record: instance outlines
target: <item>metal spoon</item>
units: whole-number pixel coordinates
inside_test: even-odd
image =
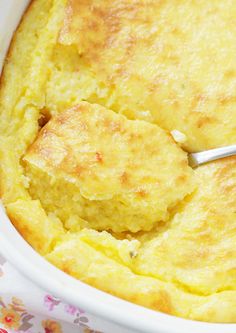
[[[196,167],[209,162],[212,161],[230,156],[236,155],[236,145],[230,145],[232,146],[227,146],[219,148],[204,151],[195,153],[190,153],[188,156],[189,160],[189,164],[192,168],[196,168]]]

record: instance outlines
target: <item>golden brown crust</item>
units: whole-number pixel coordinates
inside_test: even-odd
[[[95,74],[98,82],[102,82],[113,94],[113,104],[129,117],[134,115],[142,118],[142,113],[137,110],[148,110],[152,116],[152,121],[169,130],[178,129],[187,135],[187,139],[184,145],[188,150],[202,150],[236,142],[234,123],[230,120],[235,118],[235,75],[234,46],[236,42],[236,30],[232,23],[234,19],[235,5],[231,0],[224,1],[224,8],[215,0],[207,3],[203,0],[196,2],[184,1],[158,1],[154,0],[142,1],[117,0],[113,1],[106,0],[101,2],[96,0],[78,1],[69,0],[66,8],[64,23],[60,33],[59,42],[65,45],[76,45],[83,60]]]

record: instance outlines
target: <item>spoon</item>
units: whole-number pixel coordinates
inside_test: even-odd
[[[236,145],[229,145],[231,146],[227,146],[219,148],[203,151],[202,152],[192,153],[188,154],[189,164],[192,168],[195,168],[203,164],[219,159],[231,156],[236,155]]]

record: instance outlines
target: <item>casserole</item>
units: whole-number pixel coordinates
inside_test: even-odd
[[[1,209],[1,224],[0,228],[2,249],[3,255],[19,269],[22,273],[45,289],[73,304],[79,306],[89,312],[93,313],[99,319],[94,319],[93,328],[105,332],[126,332],[126,327],[132,331],[169,333],[188,332],[223,332],[231,332],[235,331],[235,325],[227,325],[199,323],[188,320],[180,319],[163,314],[154,312],[121,300],[90,287],[68,276],[49,264],[36,253],[31,248],[19,235],[13,227],[2,208]],[[19,4],[15,1],[1,2],[0,33],[2,43],[1,52],[1,59],[3,59],[11,38],[13,32],[18,23],[23,12],[27,5],[27,1],[23,1]]]

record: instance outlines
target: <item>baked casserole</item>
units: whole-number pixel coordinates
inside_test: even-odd
[[[217,161],[193,170],[188,164],[187,153],[236,143],[236,3],[232,0],[219,1],[163,0],[34,0],[30,5],[13,39],[5,64],[1,80],[0,97],[0,195],[12,223],[35,250],[63,271],[97,288],[127,300],[155,310],[190,319],[212,322],[236,323],[236,158],[232,157]]]

